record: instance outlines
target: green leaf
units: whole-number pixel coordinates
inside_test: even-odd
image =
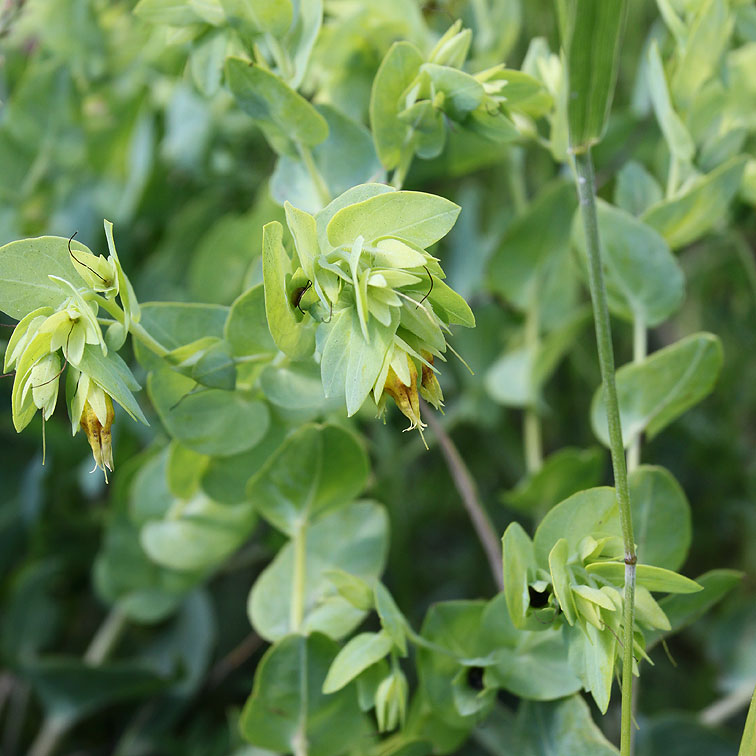
[[[36,238],[15,241],[0,247],[0,310],[19,321],[31,311],[47,305],[57,309],[69,296],[48,276],[54,275],[80,287],[82,280],[71,262],[68,250],[68,240],[60,237],[45,236]],[[72,240],[71,245],[73,251],[91,252],[82,244]]]
[[[364,724],[353,689],[343,690],[333,695],[325,695],[321,689],[328,670],[339,648],[333,641],[318,633],[307,636],[293,635],[284,638],[268,650],[256,670],[253,690],[243,709],[239,724],[243,737],[255,746],[280,753],[292,753],[299,749],[298,743],[306,742],[308,756],[339,756],[352,747],[364,732]]]
[[[203,389],[196,391],[198,383],[169,369],[163,369],[150,374],[148,378],[148,392],[164,426],[171,436],[194,451],[213,456],[230,456],[254,447],[265,435],[269,424],[269,411],[265,403],[241,391],[226,391],[214,389]]]
[[[376,154],[371,135],[363,126],[327,104],[317,104],[316,109],[325,119],[328,125],[328,137],[312,149],[312,158],[331,195],[335,197],[347,190],[366,181],[382,181],[386,176]],[[283,154],[276,164],[270,183],[272,196],[282,205],[287,201],[308,212],[316,212],[322,208],[322,199],[309,170],[302,160]],[[294,233],[289,212],[286,217],[290,227]],[[312,269],[305,268],[308,277],[312,278]]]
[[[374,502],[360,501],[327,514],[305,530],[306,556],[303,633],[322,632],[336,639],[342,638],[353,630],[364,618],[365,612],[356,608],[340,594],[329,576],[336,568],[369,582],[378,577],[384,567],[388,543],[388,521],[384,508]],[[276,641],[292,631],[291,620],[291,600],[294,581],[294,559],[293,546],[291,541],[280,550],[271,564],[260,574],[249,595],[248,614],[255,629],[265,640]]]
[[[606,713],[609,704],[614,671],[617,643],[617,636],[607,627],[600,631],[592,624],[583,622],[583,627],[576,625],[568,636],[569,651],[568,652],[571,666],[581,679],[586,690],[590,692],[602,714]]]
[[[548,560],[549,570],[551,574],[554,593],[567,622],[571,625],[575,623],[577,616],[577,612],[572,594],[570,577],[567,567],[567,562],[569,555],[569,548],[568,543],[564,538],[560,538],[554,545],[549,554]]]
[[[561,36],[567,75],[567,106],[570,146],[574,152],[583,152],[601,139],[609,116],[616,82],[627,4],[624,0],[560,0],[558,5]]]
[[[566,539],[570,552],[576,552],[581,540],[587,535],[598,537],[619,535],[619,518],[614,489],[607,487],[599,487],[576,493],[553,508],[544,518],[536,530],[534,538],[535,557],[539,566],[547,567],[549,554],[555,543],[561,538]]]
[[[226,61],[225,70],[227,83],[242,110],[256,120],[276,153],[297,155],[296,144],[312,147],[322,142],[328,137],[328,126],[322,115],[304,98],[273,73],[240,58],[230,57]]]
[[[333,246],[329,243],[327,229],[331,220],[338,211],[350,205],[361,202],[381,194],[395,192],[394,188],[386,184],[376,183],[367,183],[353,187],[337,197],[315,215],[319,248],[321,253],[326,253],[332,250]]]
[[[140,0],[134,8],[134,13],[149,23],[173,26],[187,26],[200,23],[204,20],[192,9],[192,5],[184,0]]]
[[[407,622],[389,591],[381,582],[376,582],[374,589],[375,606],[383,628],[387,632],[393,643],[403,656],[407,654],[406,633]]]
[[[651,99],[658,122],[673,158],[686,163],[691,161],[695,152],[695,146],[690,134],[680,118],[675,111],[671,100],[657,42],[653,40],[650,45],[648,51],[647,67],[648,83]]]
[[[262,356],[269,355],[273,358],[278,350],[271,336],[266,317],[264,288],[262,284],[258,284],[240,295],[231,306],[223,331],[225,340],[230,344],[233,355],[237,357]]]
[[[738,753],[738,756],[756,756],[756,689],[754,692],[749,708],[744,728],[743,735]]]
[[[615,204],[626,212],[636,216],[640,215],[651,206],[663,200],[663,191],[656,178],[649,173],[642,164],[632,160],[626,163],[619,171],[616,178],[614,197]]]
[[[402,190],[380,194],[345,207],[337,212],[328,223],[327,231],[329,243],[334,247],[351,245],[359,235],[368,243],[386,237],[394,237],[424,249],[430,246],[446,235],[453,226],[461,208],[445,198],[422,192]]]
[[[450,727],[463,728],[473,723],[478,715],[477,711],[465,714],[461,713],[457,704],[465,687],[466,679],[458,680],[457,696],[451,683],[462,671],[466,678],[465,661],[478,661],[482,648],[481,620],[486,604],[482,601],[459,600],[442,602],[431,606],[426,615],[422,628],[422,637],[436,646],[445,649],[447,653],[440,653],[419,644],[417,652],[418,674],[421,686],[433,710]],[[490,697],[480,701],[482,708],[491,707]]]
[[[325,575],[334,585],[340,595],[356,608],[363,611],[368,611],[374,607],[374,595],[373,591],[367,582],[340,569],[334,569],[326,571]]]
[[[502,494],[502,498],[506,504],[522,511],[533,512],[546,512],[560,501],[579,491],[594,487],[599,483],[604,464],[605,453],[598,447],[583,449],[566,447],[548,456],[538,471],[522,479],[515,488]]]
[[[728,4],[722,0],[712,0],[698,4],[688,38],[676,67],[672,82],[672,88],[676,101],[685,108],[689,107],[718,66],[734,24],[733,15],[728,12]]]
[[[652,439],[671,422],[710,393],[720,371],[723,359],[721,343],[713,334],[701,333],[692,335],[654,353],[641,362],[625,365],[617,371],[616,380],[624,442],[627,447],[637,435],[644,432]],[[594,396],[591,409],[591,417],[594,433],[604,444],[609,445],[603,388],[599,388]]]
[[[497,709],[486,723],[476,731],[476,739],[486,746],[487,752],[498,756],[507,756],[514,754],[525,756],[571,756],[576,753],[582,756],[616,756],[619,752],[606,738],[593,719],[588,705],[581,695],[574,695],[564,700],[551,703],[542,703],[526,700],[518,707],[516,720],[512,722],[503,715],[502,709]]]
[[[162,520],[150,520],[142,528],[140,540],[147,555],[157,564],[181,571],[200,571],[218,567],[245,541],[251,531],[256,519],[252,505],[245,503],[231,505],[214,502],[201,493],[184,502],[177,502]]]
[[[532,541],[519,523],[513,521],[507,528],[502,538],[503,591],[506,598],[509,615],[515,627],[522,629],[529,626],[527,612],[530,603],[528,588],[528,584],[534,576],[537,565]]]
[[[466,115],[477,108],[481,103],[485,94],[483,86],[477,79],[461,70],[448,66],[431,63],[424,63],[421,67],[421,71],[428,76],[436,92],[442,92],[444,96],[443,108],[453,118],[458,121],[463,120]]]
[[[441,279],[433,278],[433,288],[427,297],[437,315],[448,324],[458,324],[470,328],[475,327],[475,316],[464,298],[450,287]]]
[[[597,209],[608,302],[611,312],[630,321],[638,320],[653,328],[665,320],[681,306],[684,296],[684,277],[683,272],[662,236],[652,228],[625,212],[599,200]],[[583,224],[576,215],[576,221],[573,225],[573,237],[586,262],[587,256]]]
[[[118,403],[122,406],[133,419],[149,425],[140,407],[132,393],[141,388],[126,364],[117,353],[109,352],[106,358],[99,346],[86,344],[84,350],[82,358],[79,363],[78,368],[85,373]]]
[[[644,465],[630,473],[629,479],[631,507],[634,533],[639,561],[671,570],[678,570],[686,559],[691,540],[691,518],[690,507],[684,492],[670,472],[663,468]]]
[[[346,401],[348,417],[354,415],[363,404],[372,390],[382,368],[386,353],[393,343],[396,325],[386,327],[371,317],[367,324],[368,342],[364,338],[356,308],[350,307],[334,314],[330,323],[319,326],[327,333],[321,361],[321,378],[326,399],[335,401],[341,398]]]
[[[569,667],[565,637],[561,629],[541,626],[535,631],[519,631],[511,621],[504,595],[500,594],[487,604],[481,620],[481,630],[484,637],[482,650],[489,650],[495,660],[490,666],[485,666],[485,686],[500,687],[523,698],[534,700],[550,700],[568,695],[580,689],[581,682]]]
[[[189,374],[193,380],[205,387],[221,389],[229,391],[235,388],[237,375],[235,361],[231,352],[231,346],[225,341],[220,341],[213,344],[204,351],[199,358],[191,367]]]
[[[639,563],[636,567],[636,577],[637,583],[651,591],[674,593],[693,593],[702,590],[702,586],[690,579],[673,571],[662,568]],[[625,568],[624,562],[604,561],[589,564],[585,567],[589,574],[600,576],[620,585],[624,584]]]
[[[304,359],[313,353],[315,346],[315,333],[311,323],[302,321],[302,315],[292,306],[287,289],[287,285],[291,275],[291,264],[282,243],[283,229],[280,223],[275,221],[263,226],[263,270],[265,297],[265,308],[270,332],[278,348],[293,359]]]
[[[249,479],[259,471],[281,445],[290,429],[273,414],[267,432],[260,442],[250,449],[241,453],[225,457],[211,457],[201,477],[201,488],[208,496],[216,501],[232,504],[247,500],[246,487]]]
[[[702,176],[685,189],[683,193],[653,205],[643,214],[642,219],[645,223],[658,231],[673,249],[678,249],[700,238],[721,222],[732,199],[738,191],[747,160],[743,155],[729,161],[710,173]]]
[[[570,230],[577,203],[576,193],[573,185],[565,181],[556,181],[539,193],[527,209],[508,226],[489,263],[489,285],[491,289],[521,310],[526,310],[534,295],[542,266],[552,257],[556,256],[568,246]]]
[[[174,302],[150,302],[141,306],[141,324],[149,334],[170,352],[175,352],[189,345],[204,342],[208,339],[222,339],[224,335],[223,328],[229,313],[228,307],[207,304]],[[134,343],[135,355],[140,364],[149,370],[164,367],[166,363],[135,339]]]
[[[324,426],[306,425],[289,437],[269,459],[266,464],[248,483],[247,497],[255,503],[258,510],[269,522],[291,537],[296,532],[300,523],[310,521],[332,510],[346,505],[364,489],[368,473],[368,460],[362,446],[351,432],[330,424]]]
[[[364,670],[384,658],[389,652],[393,645],[393,641],[385,630],[377,633],[369,632],[362,633],[350,639],[337,655],[331,665],[323,685],[323,693],[328,694],[341,690]]]
[[[260,34],[268,33],[276,37],[282,36],[290,27],[293,19],[293,8],[291,0],[220,0],[223,9],[230,25],[234,28],[246,29],[248,27]]]
[[[400,41],[394,43],[385,56],[373,80],[370,102],[370,124],[378,156],[385,168],[389,170],[396,168],[405,157],[407,137],[410,128],[398,118],[399,112],[404,108],[401,98],[416,77],[424,58],[414,45],[406,41]]]
[[[707,572],[697,577],[696,582],[704,589],[696,593],[671,595],[663,598],[660,602],[660,606],[669,619],[672,628],[669,633],[658,630],[646,633],[647,648],[651,648],[660,638],[670,633],[674,633],[691,624],[705,613],[742,582],[743,574],[735,570],[723,569],[716,569]]]

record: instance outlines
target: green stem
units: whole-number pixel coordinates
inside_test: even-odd
[[[298,142],[297,148],[301,158],[306,167],[316,189],[319,199],[324,207],[330,203],[331,199],[330,191],[322,175],[316,165],[310,149]]]
[[[543,459],[541,421],[533,401],[524,410],[523,430],[525,457],[527,473],[531,475],[538,471],[542,467]],[[526,316],[525,329],[525,342],[531,361],[531,365],[535,364],[539,348],[539,308],[537,299],[534,295],[531,299]]]
[[[647,330],[644,320],[639,317],[635,317],[633,324],[633,361],[636,363],[643,361],[647,355]],[[627,454],[627,467],[628,473],[631,473],[639,467],[641,456],[641,435],[639,432],[631,442]]]
[[[136,323],[132,320],[129,327],[129,331],[133,337],[140,341],[145,346],[159,357],[168,357],[169,351],[156,340],[138,323]]]
[[[165,357],[169,354],[169,350],[164,347],[156,340],[138,323],[131,320],[129,324],[129,333],[159,357]],[[122,324],[125,322],[125,316],[123,310],[112,300],[99,296],[95,296],[94,301],[107,312],[117,321]]]
[[[126,623],[126,617],[119,610],[114,608],[110,611],[90,643],[84,654],[83,659],[85,663],[94,666],[100,665],[112,651],[121,635]],[[64,737],[75,723],[76,719],[71,715],[46,716],[27,756],[51,756],[55,751]]]
[[[306,543],[307,525],[306,521],[302,521],[297,528],[293,536],[294,561],[293,570],[292,600],[291,605],[290,620],[291,632],[297,633],[301,631],[304,615],[306,568]]]
[[[634,542],[627,474],[615,378],[614,359],[611,329],[601,258],[596,206],[594,171],[590,149],[575,155],[578,193],[589,261],[589,280],[594,316],[599,362],[606,402],[610,447],[625,555],[625,578],[623,612],[623,649],[621,735],[621,756],[630,756],[632,733],[632,693],[633,639],[636,555]]]

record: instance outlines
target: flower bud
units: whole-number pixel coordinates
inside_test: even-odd
[[[405,720],[407,704],[408,688],[406,677],[399,668],[395,667],[390,675],[381,682],[376,691],[375,698],[376,714],[379,732],[385,732],[393,730],[398,726],[403,725]]]
[[[96,467],[103,471],[107,483],[107,470],[113,471],[113,463],[111,439],[111,428],[114,417],[113,405],[109,395],[106,394],[98,387],[93,382],[90,387],[90,394],[84,405],[80,420],[80,425],[86,434],[92,450]]]

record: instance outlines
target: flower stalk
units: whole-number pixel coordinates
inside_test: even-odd
[[[575,155],[575,167],[577,178],[577,189],[585,234],[589,266],[589,283],[593,308],[600,370],[605,393],[612,464],[624,546],[625,578],[623,610],[623,649],[621,739],[621,756],[630,756],[632,732],[632,686],[634,607],[636,567],[637,556],[635,550],[626,463],[615,378],[614,357],[610,321],[601,258],[596,207],[595,182],[591,151],[589,149]]]

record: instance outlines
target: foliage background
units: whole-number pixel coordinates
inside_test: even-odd
[[[27,235],[77,233],[92,249],[103,249],[102,217],[114,220],[121,259],[142,300],[199,301],[227,305],[260,276],[260,227],[283,215],[266,188],[275,158],[259,132],[213,78],[211,41],[166,43],[165,34],[132,14],[132,2],[32,0],[6,4],[0,61],[0,244]],[[679,259],[687,278],[687,303],[668,323],[650,333],[651,351],[700,329],[721,337],[726,361],[714,393],[644,448],[644,458],[669,468],[687,492],[693,512],[693,545],[684,571],[692,576],[719,566],[745,571],[743,585],[718,608],[668,643],[677,668],[658,650],[640,680],[640,754],[677,753],[735,754],[746,712],[740,711],[711,730],[700,723],[700,713],[718,699],[756,680],[756,508],[756,328],[756,283],[752,266],[756,224],[752,205],[739,203],[726,226],[686,249]],[[42,720],[39,691],[24,665],[31,659],[81,654],[107,611],[93,587],[92,567],[139,458],[166,441],[154,412],[148,430],[119,417],[115,431],[116,472],[110,489],[88,472],[91,461],[83,436],[71,441],[64,416],[47,425],[47,463],[42,466],[38,431],[15,436],[10,417],[10,381],[0,384],[0,586],[1,612],[0,741],[6,754],[23,753]],[[247,695],[263,645],[251,636],[245,606],[248,588],[282,543],[279,535],[261,524],[252,539],[182,610],[186,615],[154,626],[129,626],[116,658],[145,660],[157,670],[180,669],[184,681],[165,694],[144,689],[95,712],[67,739],[67,752],[226,754],[240,746],[233,722]],[[482,377],[523,323],[519,315],[486,291],[485,264],[514,215],[510,174],[522,168],[528,194],[534,194],[554,176],[554,164],[539,150],[492,147],[460,158],[457,154],[415,164],[405,186],[446,196],[463,206],[460,222],[438,250],[453,286],[471,301],[479,326],[454,341],[477,375],[449,362],[442,380],[448,403],[443,422],[466,460],[499,531],[520,515],[501,500],[524,474],[520,410],[504,408],[487,395]],[[399,434],[405,420],[393,412],[384,426],[365,413],[357,416],[373,465],[367,494],[388,506],[391,525],[390,555],[384,580],[415,628],[433,601],[492,596],[496,589],[437,446],[426,452],[417,438]],[[392,39],[417,36],[420,17],[441,33],[458,16],[474,27],[474,2],[439,1],[408,11],[401,0],[385,0],[381,4],[332,2],[304,91],[324,91],[355,117],[365,120],[370,81]],[[614,172],[633,155],[653,160],[659,133],[652,117],[636,117],[629,107],[637,63],[648,30],[659,23],[656,4],[647,1],[632,3],[614,112],[607,137],[595,153],[602,193],[611,198]],[[599,384],[593,332],[585,328],[545,390],[544,449],[597,445],[587,421],[592,390]],[[558,46],[555,13],[549,1],[502,2],[501,37],[480,43],[479,58],[519,65],[533,36],[544,36]],[[619,364],[632,357],[629,328],[614,328]],[[615,708],[600,724],[611,737],[617,733]],[[603,454],[603,481],[611,480],[607,454]],[[464,753],[487,753],[474,741]]]

